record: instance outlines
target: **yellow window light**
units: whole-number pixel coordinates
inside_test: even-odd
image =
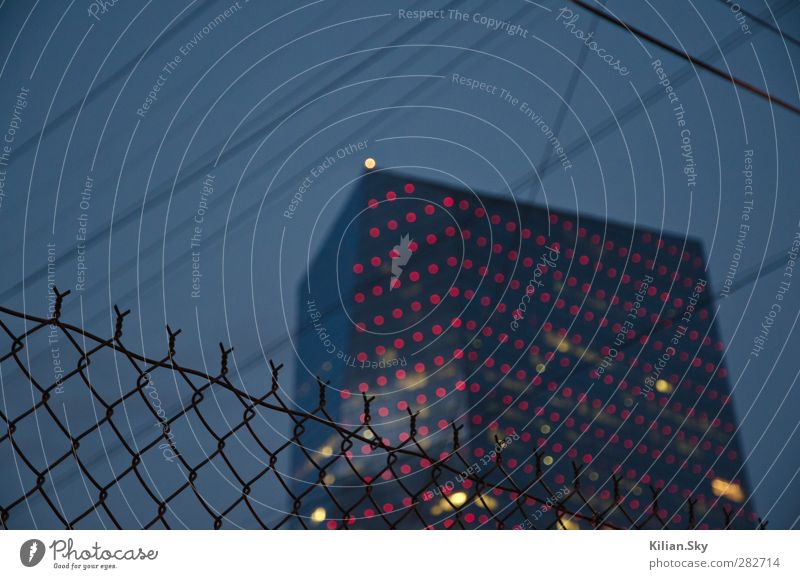
[[[560,525],[556,528],[563,530],[579,530],[580,526],[576,522],[570,518],[560,518]]]
[[[669,393],[673,391],[673,387],[671,383],[663,379],[657,380],[655,385],[656,389],[659,393]]]
[[[447,499],[443,498],[438,502],[438,507],[442,512],[451,511],[455,508],[458,508],[465,504],[468,498],[467,492],[459,491],[448,496]]]
[[[497,501],[492,497],[485,494],[480,496],[476,496],[473,502],[479,507],[491,510],[494,510],[497,505]]]
[[[370,157],[370,158],[365,159],[364,164],[365,168],[369,170],[373,169],[376,167],[376,163],[375,159]]]
[[[311,513],[311,520],[316,523],[320,523],[326,520],[326,510],[322,507],[318,507]]]
[[[743,502],[745,496],[741,486],[738,484],[719,478],[712,479],[711,485],[713,494],[717,496],[724,497],[735,502]]]
[[[468,496],[466,492],[460,491],[452,494],[449,498],[450,501],[454,506],[459,507],[463,505],[467,500]]]

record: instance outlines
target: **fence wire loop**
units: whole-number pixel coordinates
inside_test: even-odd
[[[320,396],[316,410],[296,408],[280,386],[281,365],[269,360],[269,386],[256,394],[228,380],[231,348],[219,342],[220,368],[217,376],[177,363],[176,338],[182,332],[167,325],[167,356],[156,360],[123,345],[123,323],[130,311],[114,307],[113,337],[107,340],[62,320],[65,293],[54,288],[55,301],[50,317],[44,318],[0,307],[0,336],[8,344],[0,359],[4,405],[0,411],[0,469],[7,474],[0,495],[0,528],[171,528],[185,526],[184,517],[193,527],[230,528],[331,528],[531,528],[554,529],[595,528],[699,528],[698,498],[686,498],[685,519],[664,517],[659,506],[660,489],[650,486],[650,504],[635,514],[626,503],[618,473],[607,474],[612,487],[603,501],[582,482],[583,467],[573,462],[570,482],[554,489],[551,469],[544,470],[542,453],[533,448],[523,451],[531,466],[524,477],[505,456],[508,438],[495,435],[495,448],[481,469],[459,439],[463,425],[448,420],[452,436],[452,451],[432,453],[417,427],[418,412],[406,406],[409,422],[396,445],[373,424],[370,406],[376,398],[362,391],[363,413],[356,425],[339,424],[328,412],[326,394],[331,382],[315,377]],[[72,362],[57,379],[43,381],[41,367],[53,371],[32,344],[57,329],[61,359]],[[82,396],[93,417],[87,424],[85,411],[67,421],[66,401]],[[32,450],[30,429],[49,424],[41,451]],[[149,417],[145,425],[130,425],[131,409],[143,404]],[[728,529],[742,514],[723,505],[721,526]],[[76,485],[86,489],[62,500],[61,489]],[[173,384],[178,399],[167,405],[161,398]],[[313,448],[312,438],[330,440],[324,448]],[[107,365],[110,359],[116,365],[116,385]],[[102,454],[86,455],[94,445]],[[767,523],[759,518],[756,527],[765,528]]]

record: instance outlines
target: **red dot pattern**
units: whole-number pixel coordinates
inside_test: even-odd
[[[376,352],[366,362],[396,361],[387,367],[344,366],[340,383],[357,385],[358,392],[376,396],[372,423],[394,445],[408,440],[408,410],[428,410],[417,421],[417,435],[432,455],[449,452],[453,446],[449,419],[460,416],[465,453],[479,459],[492,449],[495,434],[514,431],[522,436],[504,452],[504,465],[533,477],[532,451],[554,459],[552,484],[564,484],[572,460],[599,474],[596,482],[588,482],[584,492],[608,501],[608,490],[601,490],[611,473],[620,473],[628,488],[664,485],[660,505],[671,515],[691,492],[705,506],[716,500],[709,483],[716,476],[741,483],[741,457],[722,356],[724,347],[711,323],[710,304],[694,295],[706,267],[699,244],[647,231],[633,232],[628,228],[590,220],[523,207],[521,222],[513,203],[422,183],[386,183],[382,176],[357,210],[362,212],[348,234],[365,237],[338,265],[343,288],[342,303],[350,320],[338,339],[353,351]],[[363,418],[363,397],[343,388],[339,401],[339,418],[345,421]],[[464,508],[461,521],[477,527],[487,512],[476,505]],[[407,249],[411,252],[395,287],[389,286],[393,266]],[[622,501],[634,513],[650,503],[631,492]],[[408,506],[386,496],[380,510],[392,515]],[[408,477],[431,465],[420,463],[400,466],[397,472]],[[668,393],[646,386],[656,374],[672,386]],[[687,307],[694,303],[689,323],[681,321]],[[357,517],[375,517],[374,508],[365,508]],[[440,516],[442,529],[453,519]],[[453,492],[468,489],[466,479]],[[409,239],[407,248],[398,248],[402,239]]]

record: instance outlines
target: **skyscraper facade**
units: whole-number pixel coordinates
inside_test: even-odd
[[[725,349],[714,324],[713,298],[701,244],[691,239],[557,211],[385,171],[366,172],[329,235],[316,246],[317,254],[301,287],[298,402],[309,410],[318,404],[320,378],[325,381],[326,408],[335,421],[352,426],[364,423],[365,395],[370,401],[370,424],[389,444],[400,444],[408,438],[409,413],[414,411],[419,442],[433,458],[452,451],[454,423],[462,453],[476,462],[465,466],[487,471],[500,441],[504,466],[520,484],[535,478],[538,464],[552,489],[572,483],[573,463],[582,470],[583,494],[600,510],[613,499],[614,478],[626,512],[645,519],[651,504],[651,488],[659,489],[659,515],[676,527],[686,526],[689,498],[701,527],[723,528],[725,508],[738,513],[731,525],[752,528],[753,512],[723,355]],[[351,463],[327,473],[330,491],[309,503],[333,529],[342,510],[366,527],[378,507],[395,514],[409,507],[406,495],[393,496],[393,474],[378,482],[371,500],[340,508],[360,482],[352,470],[386,459],[368,443],[348,448]],[[418,508],[443,528],[456,508],[470,526],[493,526],[491,512],[512,512],[516,496],[495,491],[476,501],[468,480],[443,478],[444,486],[421,494]],[[309,432],[304,438],[305,451],[321,458],[341,451],[336,435]],[[303,454],[292,469],[298,485],[313,484],[314,471]],[[403,465],[409,480],[429,462]],[[626,516],[612,513],[608,521],[622,527],[632,526]],[[505,524],[529,527],[521,513]]]

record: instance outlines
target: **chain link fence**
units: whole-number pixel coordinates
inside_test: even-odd
[[[211,372],[184,367],[177,360],[177,332],[167,327],[166,354],[158,360],[133,352],[123,344],[125,313],[115,307],[115,334],[106,340],[60,319],[65,295],[56,291],[49,318],[42,318],[0,307],[0,377],[3,392],[0,416],[0,523],[3,528],[342,528],[496,528],[501,529],[676,528],[741,527],[741,515],[729,507],[714,506],[698,513],[695,499],[687,498],[681,517],[659,506],[659,489],[650,487],[647,507],[634,514],[626,505],[617,475],[610,475],[605,490],[586,489],[580,466],[573,464],[571,473],[562,473],[563,484],[553,484],[552,469],[543,468],[541,455],[532,450],[528,457],[535,467],[527,479],[505,465],[502,457],[508,440],[498,440],[488,467],[478,470],[459,442],[459,426],[451,424],[452,450],[433,455],[416,430],[417,414],[408,409],[408,438],[394,446],[373,427],[369,397],[363,395],[364,407],[359,426],[343,427],[326,409],[326,383],[319,380],[319,403],[314,410],[293,408],[280,381],[281,366],[269,361],[269,378],[260,394],[246,391],[231,381],[228,364],[232,349],[220,344],[218,370]],[[337,443],[324,452],[307,446],[308,440],[334,439]],[[702,523],[711,509],[720,511],[717,524]],[[761,519],[748,526],[764,528]],[[175,384],[174,393],[163,384]]]

